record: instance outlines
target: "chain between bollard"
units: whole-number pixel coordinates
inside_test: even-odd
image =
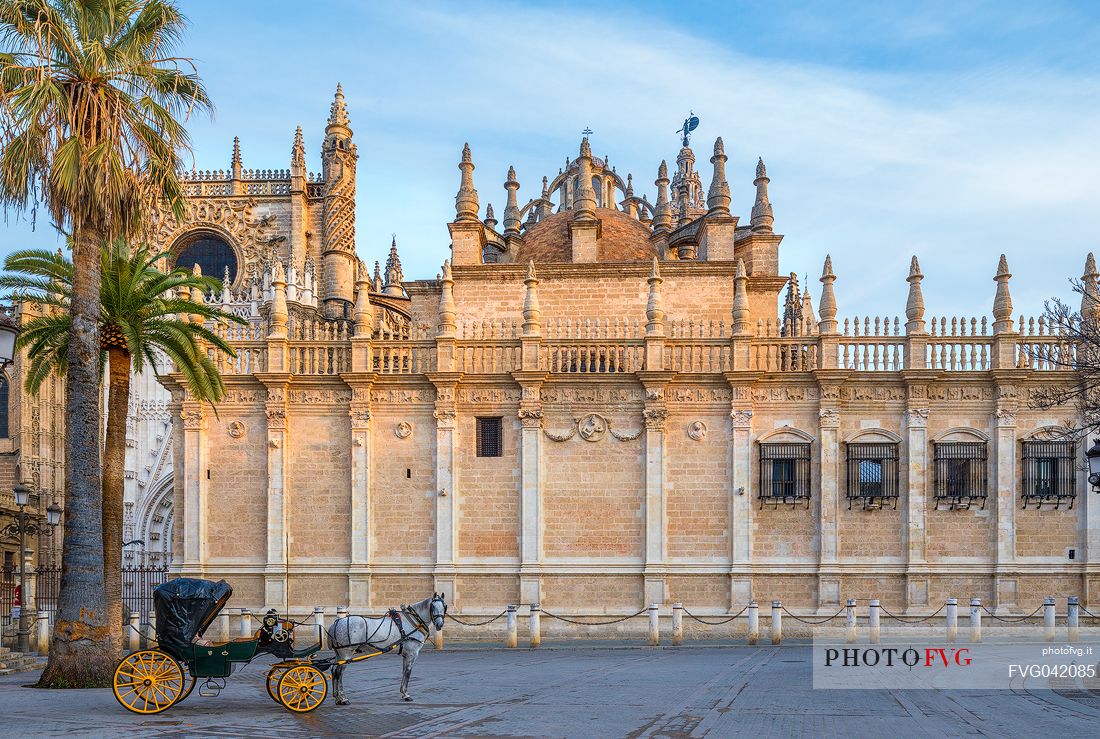
[[[895,615],[880,606],[880,610],[886,617],[891,618],[902,623],[911,624],[923,623],[930,620],[935,617],[943,611],[947,604],[945,603],[933,613],[925,617],[904,617]]]
[[[469,622],[465,621],[453,614],[448,614],[447,618],[461,625],[472,627],[478,627],[490,624],[498,620],[507,614],[507,609],[487,620],[479,622]]]
[[[997,616],[984,605],[979,606],[985,613],[995,620],[1008,623],[1022,622],[1037,615],[1043,610],[1044,606],[1042,604],[1034,611],[1030,614],[1018,617],[1003,617]]]
[[[1079,613],[1091,618],[1100,618],[1100,615],[1094,614],[1092,613],[1082,606],[1078,605]]]
[[[648,608],[641,610],[634,614],[611,620],[598,622],[587,622],[579,621],[559,616],[549,612],[544,609],[540,609],[543,615],[568,623],[585,626],[599,626],[617,624],[647,613]]]
[[[780,606],[781,610],[796,621],[810,625],[817,625],[829,622],[837,618],[846,612],[846,607],[841,608],[837,613],[822,619],[805,619],[798,616],[789,611],[785,606]]]
[[[708,621],[694,615],[686,607],[682,607],[683,613],[693,620],[702,624],[712,626],[723,625],[734,620],[743,614],[749,608],[746,606],[739,611],[731,616],[715,621]]]

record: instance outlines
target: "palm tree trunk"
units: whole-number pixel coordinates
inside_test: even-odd
[[[98,331],[100,280],[100,249],[103,235],[85,222],[74,224],[74,280],[71,309],[72,323],[67,355],[68,371],[65,378],[66,404],[65,453],[65,518],[62,560],[62,572],[57,611],[48,662],[38,684],[43,687],[86,687],[110,685],[115,655],[111,642],[103,578],[102,487],[100,460],[100,406],[99,383],[100,350]]]
[[[104,580],[112,642],[117,653],[121,657],[123,640],[123,612],[121,596],[121,572],[126,438],[131,360],[129,353],[120,348],[112,347],[108,352],[109,369],[106,431],[103,464],[103,510],[102,514],[104,561]]]

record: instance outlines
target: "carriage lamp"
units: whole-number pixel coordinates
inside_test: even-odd
[[[1100,493],[1100,438],[1095,438],[1092,446],[1085,452],[1088,463],[1089,473],[1088,483],[1096,490]]]

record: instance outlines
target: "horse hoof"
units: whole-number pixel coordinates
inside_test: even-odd
[[[403,699],[406,702],[411,702],[412,700],[413,699],[409,696],[404,696]]]
[[[336,705],[350,705],[350,701],[345,698],[341,698],[336,700]]]

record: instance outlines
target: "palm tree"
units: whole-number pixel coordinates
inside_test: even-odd
[[[126,429],[131,371],[140,372],[147,368],[159,373],[158,356],[169,357],[186,381],[193,399],[216,404],[224,395],[225,387],[213,361],[207,354],[203,342],[234,357],[234,349],[203,323],[208,320],[246,324],[245,320],[194,299],[196,294],[220,290],[220,281],[181,269],[163,272],[155,266],[167,254],[151,254],[145,246],[131,250],[122,240],[101,249],[101,301],[98,323],[102,361],[108,368],[108,394],[103,473],[103,533],[105,586],[112,638],[121,650],[123,624],[120,571],[122,535]],[[51,372],[70,373],[69,352],[74,266],[60,251],[26,250],[13,253],[5,260],[6,275],[0,275],[0,289],[10,290],[10,299],[37,305],[41,310],[23,326],[16,347],[27,349],[29,362],[25,380],[27,390],[34,394]]]
[[[72,232],[75,271],[72,283],[70,334],[66,349],[65,516],[61,587],[48,664],[39,685],[67,687],[109,684],[116,656],[110,637],[104,582],[102,485],[99,440],[99,363],[100,245],[138,232],[151,207],[166,206],[182,217],[185,202],[177,174],[190,143],[181,121],[194,110],[210,110],[208,96],[190,61],[172,54],[187,25],[173,0],[0,0],[0,203],[8,210],[36,212],[40,200],[54,225]]]

